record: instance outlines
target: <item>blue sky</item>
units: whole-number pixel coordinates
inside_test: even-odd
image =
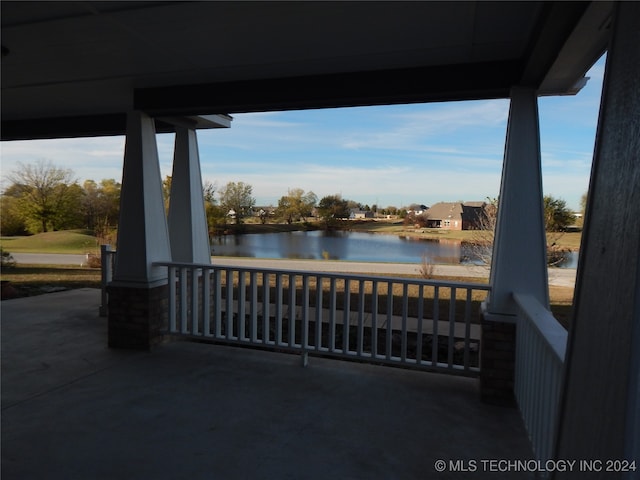
[[[208,180],[221,187],[231,181],[251,184],[258,205],[276,205],[279,198],[293,187],[313,192],[320,198],[334,193],[363,204],[400,207],[415,203],[430,205],[439,201],[480,200],[498,195],[509,104],[508,100],[477,101],[242,114],[235,115],[230,129],[199,131],[198,137],[203,180]],[[581,196],[587,191],[591,165],[604,67],[604,57],[587,74],[592,78],[578,95],[565,97],[541,97],[539,103],[544,193],[566,200],[570,208],[578,209]],[[100,180],[108,178],[121,179],[124,137],[3,142],[1,148],[2,189],[7,187],[7,175],[16,169],[19,161],[26,164],[42,160],[73,171],[79,182],[89,179]],[[171,175],[173,134],[158,135],[158,148],[162,175]]]

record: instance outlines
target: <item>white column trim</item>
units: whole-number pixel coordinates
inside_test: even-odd
[[[158,157],[154,120],[142,112],[134,111],[127,114],[127,128],[123,170],[115,270],[112,283],[120,286],[143,287],[151,287],[167,282],[167,267],[153,267],[153,262],[170,260],[169,239],[162,190],[162,183]]]
[[[511,101],[507,131],[497,220],[494,240],[490,281],[492,289],[487,307],[490,314],[514,315],[516,311],[511,295],[514,291],[531,294],[543,305],[548,307],[549,303],[544,218],[537,92],[533,88],[515,87],[511,89]]]
[[[168,221],[172,257],[172,261],[189,263],[210,264],[211,260],[207,223],[204,202],[199,154],[198,150],[196,130],[179,126],[176,129],[174,158],[171,187]]]

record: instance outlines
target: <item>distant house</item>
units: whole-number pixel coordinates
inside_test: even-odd
[[[410,215],[418,216],[423,214],[427,211],[429,207],[422,205],[412,204],[407,210],[407,214]]]
[[[268,206],[254,206],[252,210],[252,214],[255,216],[261,217],[265,216],[270,217],[275,215],[275,207],[274,207],[270,205]]]
[[[472,230],[481,228],[481,221],[485,215],[486,202],[440,202],[435,204],[426,211],[428,228],[440,228],[450,230]]]
[[[352,220],[359,219],[363,219],[374,218],[374,212],[370,211],[360,210],[351,210],[349,219]]]

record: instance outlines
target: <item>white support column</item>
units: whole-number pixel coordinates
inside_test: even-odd
[[[135,112],[128,113],[120,208],[116,260],[113,283],[122,286],[146,288],[167,283],[167,267],[152,267],[154,261],[167,261],[171,259],[168,232],[162,190],[162,184],[158,158],[154,120],[142,112]]]
[[[544,222],[537,92],[531,88],[513,87],[511,93],[511,98],[497,220],[490,276],[491,292],[486,313],[494,315],[514,315],[515,309],[511,296],[511,292],[525,292],[531,294],[545,306],[549,305],[545,231]]]
[[[640,464],[640,228],[639,224],[640,214],[640,2],[616,2],[612,31],[612,40],[608,51],[594,155],[577,276],[573,313],[569,334],[564,391],[559,418],[556,459],[587,459],[601,461],[604,470],[587,478],[638,479]],[[623,471],[612,467],[614,473],[604,471],[607,461],[635,461],[636,471]],[[576,478],[581,475],[557,472],[555,479]]]
[[[206,264],[211,264],[211,256],[208,235],[208,230],[204,204],[200,164],[196,133],[195,129],[176,126],[175,148],[168,221],[172,260],[178,262]]]

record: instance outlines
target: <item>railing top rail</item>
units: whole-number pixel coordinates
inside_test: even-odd
[[[490,285],[481,283],[437,280],[370,275],[306,270],[264,268],[258,268],[242,266],[188,263],[166,261],[168,262],[153,262],[153,266],[161,266],[181,268],[199,268],[211,270],[219,269],[222,270],[235,270],[247,272],[254,272],[258,273],[262,272],[276,274],[313,275],[318,275],[325,278],[346,279],[387,282],[391,282],[399,284],[406,284],[430,286],[440,286],[465,289],[483,290],[490,291]]]
[[[564,364],[567,343],[568,333],[549,311],[531,294],[513,293],[513,298],[522,313],[545,339],[551,349],[560,361]]]

